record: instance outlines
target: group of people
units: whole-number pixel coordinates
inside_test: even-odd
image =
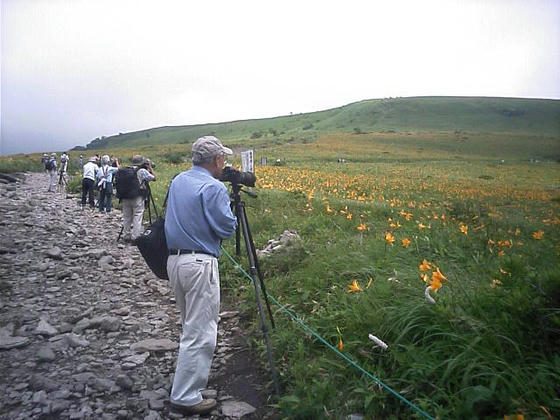
[[[117,188],[120,193],[120,200],[123,217],[123,237],[125,242],[134,242],[142,232],[142,222],[145,205],[149,192],[149,182],[156,180],[156,176],[150,160],[140,155],[135,155],[132,159],[131,173],[136,187],[122,174],[120,184]],[[87,202],[91,208],[95,209],[94,191],[96,188],[99,192],[97,207],[99,211],[109,213],[112,209],[112,200],[114,193],[114,184],[120,168],[118,158],[104,155],[100,158],[96,156],[90,157],[83,167],[81,204],[84,208]]]
[[[56,192],[57,186],[57,175],[59,174],[63,176],[67,173],[67,167],[69,158],[66,152],[63,152],[60,159],[60,168],[58,168],[57,159],[56,161],[57,156],[56,153],[51,153],[50,156],[45,153],[42,156],[42,162],[44,169],[45,173],[49,174],[49,185],[48,192]]]
[[[221,252],[221,241],[232,236],[237,227],[237,219],[232,213],[228,191],[224,184],[219,181],[228,155],[232,155],[232,150],[223,146],[220,140],[213,136],[203,136],[192,145],[192,168],[179,174],[172,180],[169,188],[167,210],[165,220],[165,231],[169,256],[167,262],[167,272],[181,316],[182,331],[175,374],[170,396],[170,408],[172,412],[189,415],[201,415],[211,412],[218,404],[213,398],[203,398],[201,391],[206,387],[217,340],[217,330],[220,301],[220,283],[218,267],[218,258]],[[95,182],[100,188],[99,211],[110,211],[114,177],[119,169],[119,162],[103,155],[99,166],[94,156],[83,166],[82,205],[85,206],[87,195],[93,207],[93,186]],[[141,227],[145,195],[140,193],[137,197],[121,198],[124,240],[134,241],[142,232]],[[132,160],[132,169],[139,183],[146,188],[148,183],[157,179],[149,160],[137,154]],[[117,180],[117,191],[122,180],[120,173]]]

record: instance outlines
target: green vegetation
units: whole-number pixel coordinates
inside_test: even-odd
[[[157,128],[97,139],[89,144],[87,148],[113,148],[176,143],[189,144],[202,135],[213,134],[230,143],[245,147],[258,148],[272,144],[280,145],[288,143],[306,143],[314,140],[319,136],[331,133],[399,133],[403,136],[437,132],[454,133],[457,142],[469,143],[470,133],[500,133],[518,139],[526,135],[533,136],[537,142],[555,142],[555,147],[549,158],[560,158],[558,136],[560,132],[560,101],[498,98],[419,97],[406,98],[367,100],[324,111],[265,119],[237,121],[222,123]]]

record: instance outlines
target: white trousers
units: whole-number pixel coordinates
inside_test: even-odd
[[[54,169],[48,171],[50,178],[49,188],[48,190],[49,192],[54,191],[56,191],[57,185],[57,173],[56,169]]]
[[[181,313],[182,331],[179,348],[177,363],[170,400],[173,403],[185,406],[192,406],[202,401],[201,391],[206,387],[217,340],[217,330],[220,302],[220,293],[218,261],[215,257],[203,254],[170,255],[167,264],[167,270],[171,285],[175,293],[176,303]]]
[[[135,239],[141,235],[142,231],[142,221],[144,209],[144,198],[140,196],[132,199],[122,199],[121,202],[123,217],[123,234],[124,238],[128,238]],[[132,226],[132,235],[131,232],[131,224]]]

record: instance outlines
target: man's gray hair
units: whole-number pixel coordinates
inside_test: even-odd
[[[198,166],[206,164],[211,163],[215,156],[219,155],[222,152],[218,152],[214,154],[215,155],[201,157],[201,156],[197,154],[193,154],[192,159],[193,165],[197,165]]]

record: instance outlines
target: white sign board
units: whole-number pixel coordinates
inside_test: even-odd
[[[249,172],[254,173],[254,163],[253,150],[249,150],[247,151],[241,152],[241,156],[242,170],[244,172]]]

